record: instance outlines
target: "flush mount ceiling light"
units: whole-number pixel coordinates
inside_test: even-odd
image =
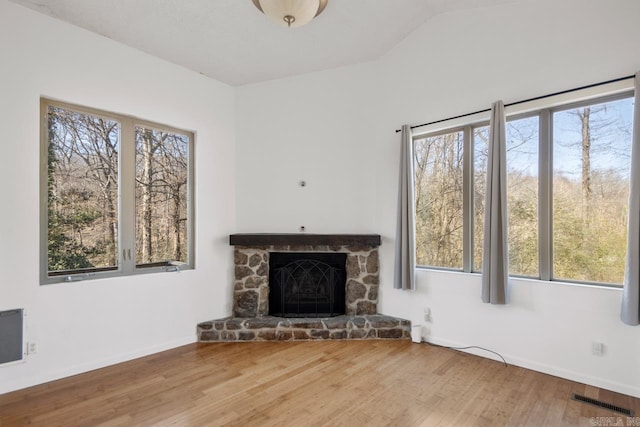
[[[280,25],[292,28],[304,25],[310,22],[313,18],[317,16],[325,9],[328,0],[252,0],[255,6],[268,17]]]

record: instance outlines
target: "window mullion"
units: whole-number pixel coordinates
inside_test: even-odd
[[[538,205],[539,225],[539,271],[541,280],[551,280],[552,272],[552,175],[553,169],[552,160],[552,146],[551,141],[552,133],[551,114],[550,110],[541,110],[539,117],[539,201]]]
[[[129,120],[122,120],[122,129],[120,153],[120,181],[119,186],[120,190],[119,235],[119,255],[121,262],[122,271],[125,273],[132,273],[135,269],[136,262],[135,233],[135,136],[133,121]]]

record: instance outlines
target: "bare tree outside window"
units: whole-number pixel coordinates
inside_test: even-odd
[[[473,199],[473,270],[478,272],[482,270],[482,260],[484,237],[484,233],[485,199],[487,183],[487,166],[489,130],[488,125],[473,129],[474,152],[473,161],[473,184],[474,188]]]
[[[561,111],[554,113],[553,162],[553,271],[555,277],[572,280],[608,283],[623,283],[625,261],[631,144],[630,133],[633,107],[631,98]]]
[[[510,274],[534,277],[538,277],[538,226],[537,222],[538,192],[537,162],[538,152],[538,120],[535,116],[507,122],[507,188],[508,206],[509,262]],[[474,209],[473,246],[474,250],[473,261],[474,271],[481,271],[482,261],[484,214],[484,201],[486,190],[486,178],[488,147],[488,127],[474,128],[474,192],[473,199]]]
[[[188,132],[118,114],[42,99],[41,104],[42,123],[41,216],[41,280],[42,284],[143,273],[162,272],[193,268],[192,206],[193,202],[192,168],[193,134]]]
[[[118,197],[118,157],[120,124],[116,121],[52,106],[48,107],[48,124],[49,140],[47,148],[48,194],[48,272],[67,272],[77,270],[117,267]]]
[[[633,99],[628,92],[561,107],[543,109],[508,119],[506,132],[509,274],[513,276],[592,283],[620,285],[624,279],[629,188]],[[414,137],[416,220],[416,257],[418,265],[480,273],[482,267],[488,140],[488,127],[481,123]],[[463,162],[465,150],[470,150],[467,164]],[[463,189],[463,176],[469,184],[470,189]],[[551,164],[542,163],[550,157]]]
[[[463,189],[462,185],[463,159],[463,132],[461,131],[415,140],[414,145],[415,182],[416,218],[416,235],[417,265],[423,265],[462,269],[463,233]]]
[[[142,127],[136,127],[136,261],[137,265],[177,262],[186,262],[187,250],[187,231],[186,227],[187,213],[188,153],[189,136]]]
[[[539,277],[538,264],[538,160],[539,130],[538,117],[534,116],[521,119],[508,121],[506,130],[507,144],[507,191],[508,223],[509,261],[509,274],[533,277]]]

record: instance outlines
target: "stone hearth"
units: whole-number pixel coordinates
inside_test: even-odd
[[[237,318],[231,317],[202,323],[198,325],[198,338],[200,342],[237,341],[286,341],[340,339],[410,339],[410,321],[382,315],[376,315],[354,316],[344,315],[328,318],[284,318],[268,316],[260,318]]]
[[[234,246],[235,279],[234,283],[233,316],[198,324],[198,338],[200,342],[223,341],[272,341],[334,339],[410,339],[410,321],[377,314],[377,310],[380,268],[378,250],[381,240],[379,235],[326,235],[302,234],[235,234],[230,236],[230,244]],[[316,253],[342,253],[346,254],[345,315],[326,318],[286,318],[269,316],[269,256],[275,252]]]

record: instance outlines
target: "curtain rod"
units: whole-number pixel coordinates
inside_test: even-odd
[[[635,78],[635,74],[623,77],[617,78],[610,80],[591,84],[571,89],[556,92],[523,100],[513,102],[503,105],[506,107],[512,106],[524,103],[538,100],[559,95],[590,88]],[[412,126],[409,128],[413,129],[439,123],[460,118],[461,118],[491,111],[491,108],[485,109],[448,118]],[[401,132],[401,129],[396,129],[395,133]]]

